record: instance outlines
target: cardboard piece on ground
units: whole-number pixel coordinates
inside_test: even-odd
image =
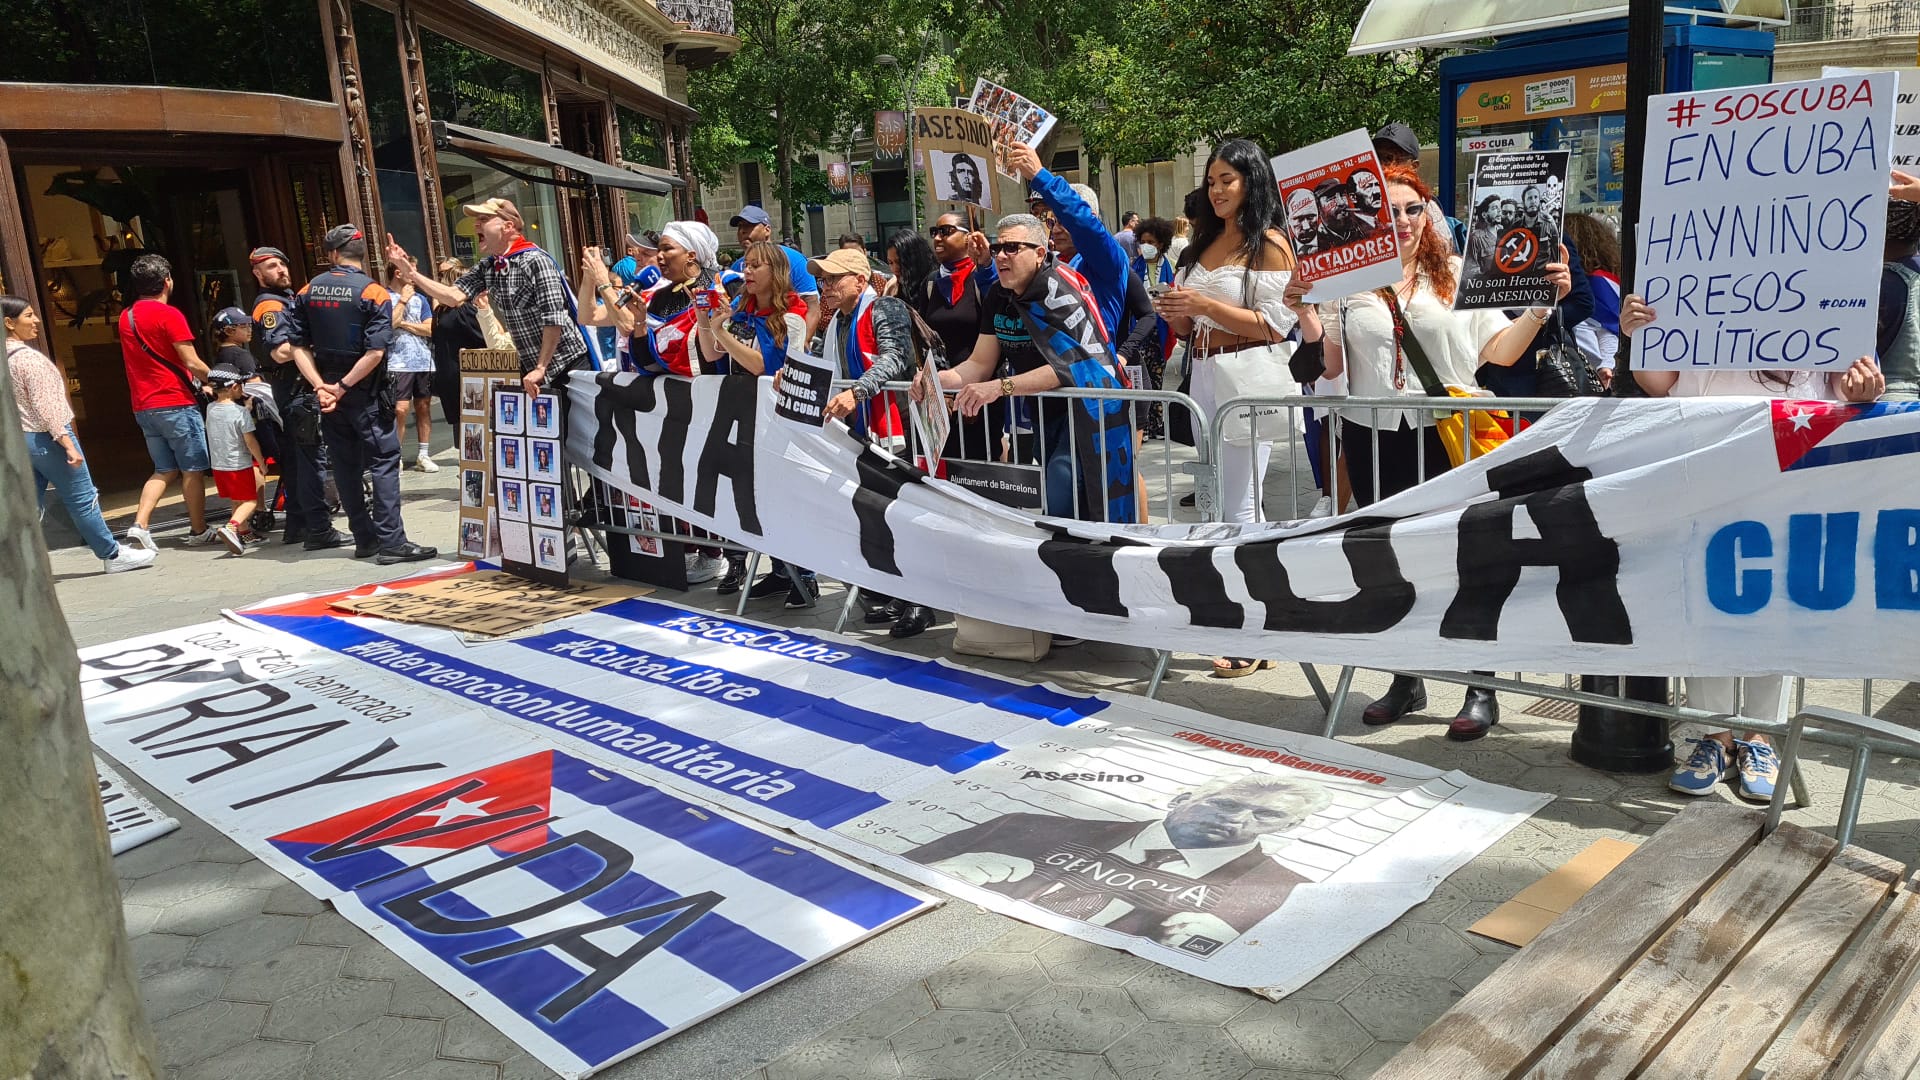
[[[575,585],[565,588],[538,585],[499,571],[483,571],[414,585],[398,584],[370,595],[342,599],[331,606],[337,610],[396,621],[439,626],[478,636],[497,636],[512,633],[553,620],[589,611],[617,601],[650,594],[650,588],[624,585]]]
[[[1468,928],[1469,932],[1517,946],[1525,946],[1637,848],[1635,844],[1613,839],[1602,839],[1592,844],[1562,866],[1534,883]]]

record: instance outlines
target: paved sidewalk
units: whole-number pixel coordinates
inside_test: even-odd
[[[1466,926],[1597,838],[1646,836],[1682,805],[1661,777],[1609,777],[1572,764],[1566,756],[1571,718],[1525,714],[1528,698],[1503,694],[1504,721],[1485,741],[1461,747],[1440,737],[1459,690],[1432,687],[1433,714],[1379,730],[1359,726],[1358,710],[1386,685],[1386,676],[1361,674],[1339,735],[1389,753],[1559,797],[1382,934],[1278,1005],[954,901],[794,978],[601,1075],[623,1080],[841,1080],[992,1077],[996,1080],[1301,1080],[1308,1077],[1364,1077],[1514,950],[1464,933]],[[116,859],[145,998],[169,1076],[184,1080],[510,1080],[553,1076],[421,974],[204,823],[155,797],[184,827]],[[396,576],[340,551],[310,554],[273,545],[238,560],[217,549],[182,549],[174,535],[155,570],[106,578],[83,548],[53,552],[60,599],[81,646],[216,618],[219,610],[290,591],[321,591]],[[1321,713],[1296,666],[1233,681],[1207,679],[1207,658],[1178,656],[1163,691],[1166,700],[1231,718],[1291,730],[1318,731]],[[1877,761],[1856,842],[1904,861],[1920,856],[1920,771],[1907,761]],[[966,659],[985,669],[1084,690],[1143,690],[1152,658],[1140,649],[1089,642],[1034,665]],[[452,549],[456,472],[444,452],[439,475],[405,474],[406,521],[414,539]],[[1829,826],[1838,805],[1843,763],[1816,752],[1807,768],[1817,804],[1788,818],[1811,827]],[[839,592],[797,619],[772,600],[749,606],[750,617],[820,630],[832,627]],[[1880,715],[1920,724],[1920,694],[1899,685],[1879,687]],[[924,655],[948,655],[951,622],[903,644],[875,634],[876,643]],[[1858,684],[1812,683],[1808,700],[1858,709]],[[673,601],[721,608],[709,587]]]

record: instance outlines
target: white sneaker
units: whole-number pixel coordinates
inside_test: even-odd
[[[125,536],[126,542],[140,547],[149,552],[157,552],[158,548],[149,530],[137,525],[128,527]]]
[[[230,523],[215,530],[217,537],[228,549],[234,556],[242,556],[246,554],[248,549],[237,530]]]
[[[197,533],[189,532],[185,538],[185,545],[190,546],[206,546],[214,543],[221,542],[220,529],[214,526],[208,526],[204,531]]]
[[[424,473],[437,473],[441,469],[424,450],[416,457],[415,467]]]
[[[727,567],[724,559],[690,552],[686,557],[686,576],[689,584],[700,584],[717,578]]]
[[[1323,518],[1333,516],[1335,512],[1331,496],[1323,495],[1316,503],[1307,516],[1309,518]]]
[[[122,543],[113,558],[102,560],[105,572],[110,574],[131,571],[151,566],[155,563],[157,556],[155,551],[129,543]]]

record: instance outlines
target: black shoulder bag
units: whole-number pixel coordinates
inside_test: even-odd
[[[184,391],[192,398],[199,409],[204,414],[207,402],[201,393],[200,385],[187,370],[176,362],[163,356],[148,344],[138,330],[132,306],[126,309],[129,330],[133,338],[143,351],[164,368],[171,372],[180,382]]]
[[[1576,342],[1570,340],[1557,304],[1554,309],[1554,332],[1552,341],[1546,347],[1536,351],[1536,394],[1541,397],[1566,398],[1597,395],[1601,392],[1584,356]]]

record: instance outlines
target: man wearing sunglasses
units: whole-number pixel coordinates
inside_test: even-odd
[[[1068,386],[1111,389],[1120,386],[1112,340],[1098,316],[1096,299],[1087,281],[1050,252],[1046,225],[1030,214],[1013,214],[1001,219],[990,251],[999,274],[996,284],[985,293],[978,338],[969,359],[940,373],[941,388],[957,391],[954,408],[970,419],[999,400]],[[1039,409],[1046,514],[1099,521],[1130,522],[1134,519],[1132,410],[1104,410],[1098,401],[1047,398]],[[913,391],[917,400],[931,389],[916,382]]]

